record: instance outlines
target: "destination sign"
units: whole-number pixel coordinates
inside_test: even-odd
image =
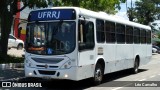
[[[29,15],[28,19],[29,23],[31,21],[40,21],[55,20],[73,20],[77,17],[76,16],[75,10],[71,9],[46,9],[44,10],[32,11]]]

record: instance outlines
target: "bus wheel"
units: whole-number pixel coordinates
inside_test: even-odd
[[[134,67],[132,68],[132,72],[133,74],[137,74],[138,72],[139,66],[139,62],[138,58],[136,58],[134,63]]]
[[[94,85],[98,85],[102,82],[103,76],[103,69],[101,65],[102,64],[97,64],[95,70],[93,80]]]

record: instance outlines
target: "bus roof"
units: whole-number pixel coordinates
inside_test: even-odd
[[[98,12],[93,11],[78,7],[53,7],[51,8],[45,8],[48,9],[74,9],[77,11],[75,12],[79,14],[77,15],[81,15],[90,17],[94,18],[103,19],[109,21],[123,24],[131,26],[145,29],[150,30],[152,29],[148,26],[133,22],[123,19],[119,18],[117,18],[113,16]],[[39,10],[43,10],[45,9],[41,9]],[[36,9],[35,11],[37,11]]]
[[[117,18],[113,16],[98,12],[96,12],[89,10],[81,8],[79,8],[81,16],[82,15],[89,16],[95,18],[103,19],[109,21],[123,24],[132,26],[146,29],[150,30],[151,28],[148,26],[133,22],[131,22],[131,21],[120,18]]]

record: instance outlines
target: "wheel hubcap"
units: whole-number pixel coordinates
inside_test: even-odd
[[[95,77],[96,81],[101,81],[102,79],[102,74],[100,69],[97,69],[95,73]]]
[[[135,70],[137,73],[138,69],[138,63],[136,61],[135,66]]]
[[[18,49],[22,49],[22,46],[20,45],[19,44]]]

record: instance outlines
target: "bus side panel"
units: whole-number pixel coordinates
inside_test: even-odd
[[[134,53],[133,55],[134,51],[134,45],[132,44],[125,44],[123,48],[124,50],[125,48],[124,52],[125,50],[125,59],[124,57],[125,61],[124,59],[124,65],[123,65],[125,70],[126,69],[133,67],[134,59]]]
[[[146,47],[146,53],[147,51],[146,56],[145,63],[143,64],[146,64],[150,62],[151,61],[152,53],[152,48],[151,44],[148,44]]]
[[[147,53],[147,49],[145,48],[147,48],[146,44],[141,44],[140,47],[140,52],[139,50],[140,54],[140,66],[145,64],[146,62]]]
[[[116,70],[115,63],[115,54],[116,48],[116,44],[107,44],[106,46],[106,42],[103,46],[101,45],[97,46],[100,47],[104,47],[103,52],[103,56],[106,64],[105,67],[105,72],[103,73],[108,73],[112,72]]]
[[[90,78],[88,77],[93,77],[94,69],[94,63],[96,56],[95,58],[95,54],[94,50],[87,50],[85,51],[79,52],[79,60],[78,65],[79,69],[78,70],[78,75],[77,73],[78,77],[79,81],[81,79]]]
[[[125,45],[123,44],[117,44],[116,49],[116,60],[115,58],[116,62],[115,64],[116,66],[116,71],[123,70],[124,66],[125,68],[124,62],[126,55],[125,56],[126,52],[125,54],[126,50],[125,48],[124,50]]]
[[[116,51],[116,69],[117,71],[129,68],[132,66],[133,60],[133,46],[132,45],[122,44],[117,44]]]

